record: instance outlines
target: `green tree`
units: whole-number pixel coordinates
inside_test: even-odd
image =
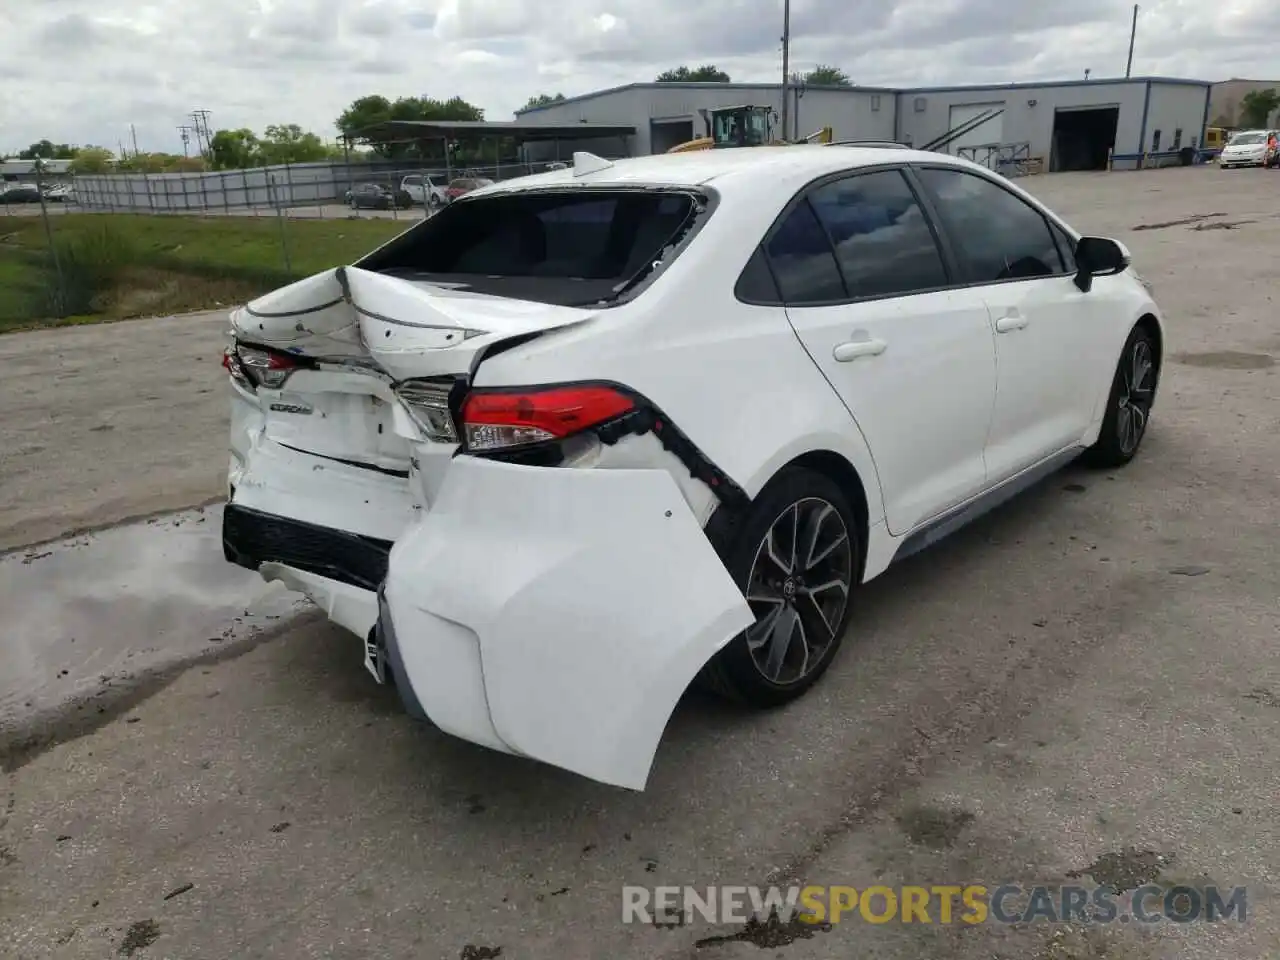
[[[844,70],[832,65],[820,64],[803,75],[803,82],[809,86],[829,86],[848,87],[853,85],[849,76]]]
[[[684,65],[665,71],[657,76],[656,82],[665,83],[728,83],[732,81],[729,75],[714,65],[706,64],[692,69]]]
[[[317,134],[305,131],[297,124],[268,125],[259,143],[259,154],[261,162],[265,164],[290,164],[316,162],[326,159],[330,153]]]
[[[529,98],[522,110],[528,110],[553,104],[565,101],[567,97],[562,93],[557,93],[552,95],[541,93]]]
[[[260,142],[256,134],[248,128],[242,128],[235,130],[219,130],[211,137],[209,151],[212,168],[218,170],[237,169],[259,165],[261,161]]]
[[[1263,90],[1256,90],[1245,94],[1241,99],[1240,108],[1241,123],[1247,127],[1259,128],[1265,126],[1271,113],[1280,105],[1280,95],[1274,87]]]
[[[100,174],[109,172],[113,168],[114,154],[105,148],[90,145],[79,150],[69,167],[70,172],[77,175],[84,174]]]
[[[172,171],[184,158],[176,155],[160,152],[150,153],[143,152],[135,154],[130,154],[120,159],[116,165],[116,169],[121,172],[144,173],[148,174],[168,172]]]
[[[358,98],[335,120],[335,125],[344,136],[368,144],[378,156],[389,158],[422,158],[443,156],[440,141],[412,141],[402,134],[383,136],[363,136],[362,132],[387,121],[483,121],[483,110],[457,96],[444,101],[426,97],[401,97],[392,102],[379,94]]]
[[[21,151],[18,155],[19,159],[29,160],[42,159],[75,159],[77,148],[68,144],[56,144],[46,139],[31,144],[26,150]]]

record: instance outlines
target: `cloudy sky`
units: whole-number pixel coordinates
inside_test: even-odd
[[[484,108],[489,119],[507,119],[534,92],[578,93],[638,80],[679,64],[716,63],[736,80],[773,80],[780,70],[781,0],[261,0],[0,0],[0,150],[15,150],[37,139],[116,146],[135,124],[141,149],[179,151],[178,127],[193,108],[208,109],[213,129],[294,121],[332,139],[334,119],[351,100],[363,94],[460,96]],[[1132,6],[1122,0],[792,0],[792,57],[799,70],[820,63],[837,64],[861,84],[894,85],[1040,80],[1123,74]],[[1280,6],[1264,0],[1148,0],[1142,4],[1133,73],[1224,79],[1233,76],[1269,79],[1280,71],[1275,52],[1280,33]]]

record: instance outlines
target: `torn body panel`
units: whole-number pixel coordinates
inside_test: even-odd
[[[406,530],[391,552],[384,596],[411,697],[440,728],[470,740],[547,762],[603,782],[640,790],[644,787],[657,746],[675,703],[707,660],[755,619],[670,474],[661,469],[553,470],[463,457],[454,460],[432,509]]]

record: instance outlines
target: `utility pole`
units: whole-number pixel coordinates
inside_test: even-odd
[[[784,0],[784,21],[782,41],[782,79],[781,102],[781,117],[782,139],[787,139],[789,130],[789,91],[790,69],[789,53],[790,33],[790,0]]]
[[[1127,78],[1131,77],[1131,72],[1136,35],[1136,30],[1139,8],[1139,4],[1134,4],[1133,10],[1130,41],[1125,76]]]
[[[197,140],[197,145],[202,155],[206,155],[211,148],[211,135],[209,130],[208,119],[211,113],[206,109],[193,110],[190,115],[194,122]]]
[[[131,122],[130,126],[132,147],[135,158],[139,156],[140,152],[137,139],[135,126]]]
[[[188,125],[179,125],[177,128],[179,132],[183,146],[184,158],[189,157],[189,151],[190,133],[193,128]]]

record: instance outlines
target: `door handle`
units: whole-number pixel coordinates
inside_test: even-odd
[[[1027,326],[1028,322],[1026,318],[1016,313],[1011,313],[1002,317],[996,321],[996,333],[1005,333],[1022,329]]]
[[[887,347],[887,343],[879,339],[861,339],[859,340],[852,340],[837,344],[833,349],[833,358],[839,362],[848,362],[861,357],[877,356],[883,353]]]

